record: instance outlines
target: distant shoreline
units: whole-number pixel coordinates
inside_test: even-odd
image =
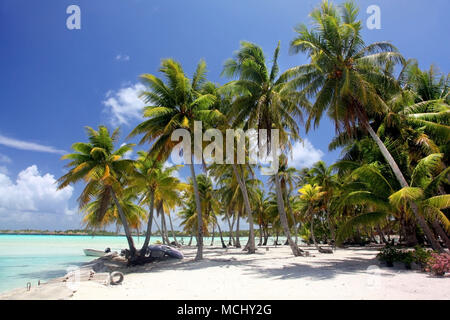
[[[79,233],[68,233],[48,232],[0,232],[0,235],[44,235],[65,236],[106,236],[110,237],[123,236],[125,235],[119,234],[99,234]],[[135,236],[139,236],[137,235],[132,235]]]

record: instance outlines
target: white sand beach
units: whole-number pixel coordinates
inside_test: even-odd
[[[400,265],[389,268],[381,265],[376,258],[377,248],[361,247],[339,249],[333,254],[320,254],[312,247],[302,247],[311,254],[307,257],[293,257],[288,246],[258,248],[256,255],[249,255],[237,249],[205,248],[205,260],[198,262],[194,261],[195,248],[183,248],[185,259],[178,261],[165,261],[138,267],[124,268],[122,263],[103,259],[96,260],[82,268],[79,282],[73,282],[73,277],[59,278],[35,288],[14,290],[0,295],[0,299],[73,299],[77,300],[94,299],[173,299],[177,300],[192,299],[374,299],[450,299],[450,276],[439,278],[417,270],[406,270]],[[123,283],[115,286],[107,284],[109,273],[104,271],[119,269],[126,275]],[[91,272],[92,268],[97,269],[95,273]]]

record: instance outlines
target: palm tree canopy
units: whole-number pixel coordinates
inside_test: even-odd
[[[346,2],[338,8],[327,1],[323,1],[320,7],[312,11],[311,16],[313,24],[311,30],[303,23],[296,28],[297,36],[291,43],[291,52],[295,53],[302,52],[307,54],[310,60],[308,64],[295,67],[287,71],[286,75],[292,78],[291,84],[295,87],[301,89],[305,97],[309,99],[315,98],[314,103],[306,105],[309,115],[306,124],[307,131],[313,125],[317,127],[324,112],[335,122],[337,132],[345,129],[348,133],[358,121],[367,121],[371,115],[383,113],[387,106],[378,93],[379,88],[393,90],[398,86],[394,79],[380,70],[389,63],[403,62],[404,60],[395,47],[388,42],[379,42],[368,45],[364,43],[361,34],[362,26],[361,21],[357,20],[358,10],[354,3]]]

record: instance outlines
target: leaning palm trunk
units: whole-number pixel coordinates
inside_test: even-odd
[[[161,239],[164,241],[162,234],[163,234],[159,225],[157,221],[157,219],[158,218],[154,217],[154,221],[156,225],[158,232],[161,236]]]
[[[190,239],[188,245],[189,246],[193,245],[192,244],[193,236],[191,233]]]
[[[215,225],[213,222],[212,237],[210,246],[213,246],[214,245],[215,231]]]
[[[290,232],[289,228],[286,214],[284,206],[284,202],[282,194],[282,189],[281,189],[279,177],[279,176],[277,172],[274,178],[275,178],[276,191],[277,197],[277,201],[278,209],[280,217],[280,221],[284,230],[287,240],[294,256],[299,256],[301,255],[301,251],[291,238]]]
[[[261,246],[262,244],[262,227],[260,223],[259,226],[259,242],[258,246]]]
[[[246,186],[242,179],[244,178],[240,176],[240,175],[238,171],[237,165],[233,163],[232,165],[233,167],[233,171],[238,182],[243,196],[245,209],[248,216],[249,228],[249,239],[248,246],[246,246],[246,250],[247,249],[249,254],[251,254],[255,253],[255,243],[254,234],[253,217],[247,190]]]
[[[164,208],[162,202],[161,205],[161,209],[160,207],[161,213],[161,218],[162,230],[164,234],[165,243],[170,244],[170,239],[169,241],[167,226],[165,216]]]
[[[331,245],[334,249],[336,241],[335,234],[334,225],[332,224],[331,217],[329,211],[330,210],[326,210],[327,222],[328,225],[330,230],[332,243]],[[328,205],[327,207],[329,207]]]
[[[192,156],[191,157],[191,161],[190,165],[192,180],[193,180],[194,194],[195,198],[197,215],[198,223],[197,247],[197,253],[195,259],[195,260],[199,260],[203,259],[203,225],[202,214],[200,198],[198,186],[196,178],[194,166]]]
[[[229,226],[229,245],[230,245],[234,246],[236,242],[235,243],[234,230],[235,218],[236,218],[234,214],[231,214],[233,218],[232,222],[230,224],[230,219],[229,215],[230,213],[228,211],[227,218]]]
[[[291,193],[286,191],[286,202],[288,207],[288,211],[291,218],[293,222],[293,225],[295,237],[295,243],[297,246],[298,242],[298,232],[297,225],[294,214],[293,213],[291,205],[289,199],[289,194]]]
[[[442,240],[445,244],[448,249],[450,249],[450,240],[446,233],[441,226],[437,220],[435,219],[432,224],[433,224],[433,227],[438,235],[440,236]]]
[[[239,225],[240,219],[240,211],[238,210],[237,214],[236,231],[236,236],[235,247],[237,248],[241,248],[240,239],[239,229],[240,223]]]
[[[177,241],[173,226],[173,225],[170,213],[169,214],[169,219],[171,230],[172,235],[174,239],[174,241],[177,247],[178,245],[179,247],[178,241]]]
[[[227,248],[227,247],[224,241],[222,231],[219,223],[216,216],[214,214],[215,223],[216,223],[218,228],[221,241],[222,247],[223,248]]]
[[[152,191],[150,191],[150,208],[148,221],[147,225],[147,229],[145,238],[144,243],[141,250],[141,255],[146,253],[150,241],[151,235],[152,226],[154,211],[154,192]]]
[[[118,211],[120,219],[122,223],[129,247],[131,257],[134,257],[136,253],[136,249],[134,243],[128,224],[126,217],[120,204],[113,189],[111,187],[111,194]]]
[[[379,148],[383,156],[386,160],[391,168],[402,188],[408,187],[409,185],[403,175],[394,159],[384,144],[375,132],[367,121],[362,121],[362,123]],[[420,214],[416,204],[410,200],[410,205],[416,219],[419,225],[424,232],[428,240],[432,244],[433,249],[443,251],[439,243],[434,236],[430,228],[422,215]]]
[[[310,229],[311,237],[313,241],[314,245],[319,252],[321,251],[321,248],[319,247],[315,238],[314,229],[314,217],[311,217],[311,224]]]

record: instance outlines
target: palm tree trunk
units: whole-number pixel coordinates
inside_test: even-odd
[[[336,240],[335,235],[334,225],[332,224],[330,215],[329,210],[324,211],[326,212],[327,220],[331,235],[332,241],[331,248],[335,247]],[[327,208],[329,207],[327,204]]]
[[[240,239],[239,229],[240,215],[240,210],[238,210],[236,229],[236,236],[235,247],[237,248],[241,248]]]
[[[446,233],[441,226],[437,220],[434,220],[433,223],[433,227],[438,235],[440,236],[442,240],[445,244],[448,249],[450,249],[450,242],[449,238]]]
[[[161,206],[158,211],[159,211],[160,217],[161,231],[161,235],[163,242],[163,244],[167,244],[166,238],[165,233],[166,235],[165,228],[164,220],[163,214],[164,214],[161,210]]]
[[[314,231],[314,218],[315,217],[311,216],[311,224],[310,229],[311,237],[313,241],[314,245],[319,252],[320,250],[320,249],[315,238]]]
[[[188,246],[191,246],[193,238],[193,236],[191,233],[189,244],[188,242]]]
[[[263,241],[262,240],[262,232],[263,232],[261,224],[259,224],[259,242],[258,246],[261,246]]]
[[[222,247],[223,248],[227,248],[227,247],[224,241],[222,231],[219,223],[216,216],[214,214],[214,218],[218,228],[221,241]]]
[[[146,236],[141,251],[141,255],[145,254],[147,250],[150,241],[151,235],[152,226],[154,211],[154,192],[152,191],[150,191],[150,208],[148,221],[147,226]]]
[[[212,237],[210,246],[213,246],[214,244],[215,230],[215,224],[213,221],[213,224]]]
[[[161,219],[162,227],[165,239],[165,241],[169,246],[170,242],[168,235],[168,231],[166,222],[164,209],[163,204],[162,202],[161,204]]]
[[[228,223],[229,229],[229,246],[234,245],[233,228],[232,223],[231,225],[229,213],[230,211],[231,210],[227,209],[227,213],[225,215]]]
[[[301,253],[297,245],[292,241],[289,228],[285,210],[284,206],[284,202],[282,194],[282,190],[280,184],[279,176],[277,172],[275,176],[275,180],[277,199],[278,209],[280,217],[280,221],[284,230],[284,232],[287,238],[287,240],[291,248],[292,252],[294,256],[299,256],[302,254]]]
[[[112,197],[116,206],[118,210],[120,219],[122,223],[127,240],[129,247],[131,257],[134,257],[136,253],[136,249],[134,243],[128,224],[126,217],[120,204],[113,189],[111,187],[111,191]]]
[[[175,244],[178,246],[179,246],[178,241],[177,241],[173,226],[173,225],[170,213],[169,214],[169,219],[171,230],[172,235],[174,239]]]
[[[362,121],[364,126],[379,148],[383,156],[386,160],[391,168],[402,188],[409,186],[407,182],[394,159],[384,144],[375,132],[367,121]],[[418,223],[424,232],[433,249],[440,251],[443,251],[439,243],[434,236],[430,228],[427,223],[423,217],[419,212],[417,205],[411,201],[410,204],[411,208]]]
[[[232,166],[233,167],[233,171],[238,182],[243,196],[245,209],[248,216],[249,228],[249,244],[247,249],[249,254],[251,254],[255,253],[256,249],[255,248],[254,229],[253,222],[253,216],[248,195],[248,192],[245,184],[243,180],[244,176],[239,174],[238,170],[237,165],[233,163]]]
[[[378,225],[375,227],[380,239],[380,242],[386,244],[389,242],[387,241],[383,232],[380,226]]]
[[[290,192],[287,192],[286,190],[286,202],[288,207],[288,211],[291,218],[293,222],[293,226],[295,235],[295,243],[297,246],[298,242],[298,232],[297,225],[294,214],[293,213],[292,208],[290,204],[289,197]]]
[[[191,162],[189,166],[190,166],[191,174],[193,182],[194,192],[198,222],[197,249],[197,253],[195,259],[196,260],[202,260],[203,258],[203,226],[202,213],[201,204],[198,186],[196,178],[194,165],[193,163],[192,154],[191,156]]]
[[[269,236],[269,234],[268,227],[264,228],[263,227],[264,233],[264,239],[263,246],[266,246],[268,242]]]
[[[164,241],[162,234],[163,234],[159,225],[157,221],[157,217],[155,215],[154,217],[154,223],[156,224],[157,228],[158,231],[160,235],[162,240]],[[157,214],[159,214],[159,210],[157,210]]]

